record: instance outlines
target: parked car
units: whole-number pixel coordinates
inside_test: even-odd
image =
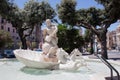
[[[36,49],[34,51],[42,52],[41,51],[43,50],[41,49]]]
[[[3,58],[1,49],[0,52],[0,58]]]
[[[15,56],[13,52],[13,50],[4,50],[4,54],[5,54],[7,58],[15,58]]]

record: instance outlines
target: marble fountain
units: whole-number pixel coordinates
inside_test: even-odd
[[[105,77],[110,76],[110,72],[109,68],[100,61],[101,60],[95,59],[90,59],[87,57],[82,56],[82,55],[77,48],[72,51],[70,55],[61,48],[58,48],[57,44],[58,40],[57,35],[56,37],[57,27],[53,25],[51,26],[49,18],[47,21],[46,19],[47,26],[49,26],[51,27],[47,27],[47,28],[44,34],[45,34],[45,40],[42,46],[42,51],[40,52],[30,50],[26,50],[20,49],[14,50],[14,53],[16,57],[16,59],[6,59],[0,60],[0,80],[105,80]],[[108,61],[117,69],[120,73],[120,63],[115,61]],[[116,75],[115,72],[114,75]]]

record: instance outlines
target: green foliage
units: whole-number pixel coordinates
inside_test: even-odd
[[[29,23],[35,25],[36,24],[40,24],[38,23],[42,24],[45,20],[49,18],[50,19],[54,18],[56,14],[54,10],[49,4],[50,3],[47,3],[43,1],[44,2],[39,2],[35,0],[29,0],[25,5],[24,9],[26,12],[28,17],[27,20]]]
[[[78,15],[77,20],[80,21],[84,21],[88,23],[89,24],[93,25],[95,28],[98,24],[100,27],[101,23],[101,20],[102,22],[105,18],[104,11],[105,10],[97,9],[94,7],[90,7],[92,8],[84,9],[80,9],[76,11],[77,17]]]
[[[96,1],[100,4],[101,4],[105,7],[109,6],[107,5],[113,0],[94,0]]]
[[[25,23],[25,18],[28,16],[25,15],[25,11],[21,9],[20,9],[15,5],[14,5],[12,10],[11,10],[9,15],[9,19],[11,22],[13,26],[14,27],[18,30],[19,28],[23,28],[22,25],[23,27],[23,23]]]
[[[90,31],[92,30],[86,29],[85,32],[84,36],[85,46],[87,48],[90,42],[90,51],[89,51],[92,55],[94,51],[93,49],[95,48],[93,47],[94,45],[94,36],[93,32]]]
[[[7,46],[5,45],[10,45],[12,43],[12,39],[9,33],[5,31],[1,30],[0,31],[0,48]]]
[[[10,8],[10,5],[9,0],[0,0],[0,14],[3,18],[4,17],[7,15]]]
[[[89,43],[91,40],[90,39],[91,35],[91,31],[87,29],[85,30],[84,39],[85,43]]]
[[[87,48],[87,52],[92,53],[94,52],[93,48]]]
[[[74,48],[79,48],[83,46],[84,45],[84,41],[82,36],[79,35],[79,31],[76,29],[71,29],[64,25],[60,25],[62,24],[58,25],[58,34],[57,32],[58,38],[58,46],[63,48],[68,52],[70,53]]]
[[[67,41],[67,37],[66,39],[67,33],[66,34],[67,30],[67,26],[63,25],[59,24],[61,25],[58,25],[58,34],[57,32],[58,40],[58,46],[60,47],[67,48],[68,44],[66,41]]]
[[[25,50],[27,47],[26,41],[26,37],[30,35],[32,32],[35,26],[39,26],[37,25],[41,26],[42,23],[48,18],[50,19],[54,17],[56,14],[53,8],[47,3],[43,1],[44,2],[39,2],[35,0],[29,0],[25,5],[23,9],[19,9],[14,3],[11,7],[11,11],[8,13],[10,13],[9,15],[9,19],[11,22],[13,26],[14,27],[16,28],[22,42],[22,45]],[[25,32],[27,29],[28,33],[29,34],[24,34],[24,30]],[[41,28],[36,27],[39,29]]]
[[[40,41],[40,37],[41,38],[39,33],[41,33],[39,31],[41,30],[41,26],[44,21],[49,18],[50,19],[54,18],[56,14],[54,10],[50,5],[49,3],[42,1],[43,2],[39,2],[36,0],[29,0],[25,5],[24,10],[26,11],[27,15],[28,16],[26,21],[29,26],[34,27],[35,25],[36,29],[36,44],[38,45]]]
[[[93,7],[87,9],[83,9],[75,10],[75,6],[77,5],[74,4],[74,0],[62,0],[61,4],[59,5],[58,6],[58,11],[59,17],[62,21],[64,23],[68,23],[66,24],[73,25],[74,23],[78,23],[79,25],[77,26],[81,26],[84,27],[88,29],[95,34],[96,34],[101,43],[103,47],[102,48],[103,51],[102,56],[106,58],[107,58],[106,40],[106,36],[107,30],[110,26],[113,23],[118,22],[116,21],[120,19],[120,0],[94,0],[103,5],[104,9],[97,9]],[[72,11],[69,11],[70,10]],[[100,27],[97,27],[98,26]]]
[[[120,11],[120,5],[119,7],[120,3],[120,0],[94,0],[97,1],[100,5],[101,3],[104,7],[106,15],[107,18],[102,22],[108,24],[109,24],[109,25],[115,22],[119,19],[120,19],[120,13],[119,15]]]
[[[75,15],[76,9],[75,11],[76,5],[76,1],[74,0],[61,0],[61,3],[58,5],[57,6],[59,18],[61,19],[63,23],[66,23],[73,26],[77,23],[75,23],[76,19],[76,13]]]

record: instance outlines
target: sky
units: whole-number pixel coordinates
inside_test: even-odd
[[[96,2],[94,1],[96,0],[76,0],[77,2],[76,10],[77,9],[86,8],[84,9],[91,7],[102,8],[104,7]],[[58,10],[56,8],[56,4],[59,4],[61,0],[37,0],[40,1],[48,1],[52,7],[56,10]],[[14,3],[17,4],[19,8],[24,8],[25,1],[26,2],[30,0],[14,0]],[[107,29],[110,31],[115,30],[120,23],[120,22],[117,22],[113,24],[110,26],[111,27]]]

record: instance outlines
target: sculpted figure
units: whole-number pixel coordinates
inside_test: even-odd
[[[47,56],[45,59],[47,61],[51,60],[50,61],[52,60],[54,62],[55,61],[56,63],[57,59],[56,56],[56,52],[58,48],[57,44],[58,42],[57,34],[56,36],[58,30],[56,25],[52,25],[51,22],[51,21],[52,20],[48,19],[47,18],[46,23],[47,28],[43,31],[44,43],[42,47],[43,53],[43,54]]]
[[[58,42],[57,33],[58,29],[57,26],[52,24],[50,19],[48,19],[46,20],[46,24],[47,28],[43,31],[44,40],[43,45],[41,42],[39,45],[41,49],[42,46],[42,51],[40,52],[38,52],[30,50],[24,50],[18,49],[20,50],[15,50],[14,52],[18,60],[19,60],[25,64],[26,66],[36,68],[55,69],[70,70],[75,71],[73,70],[78,70],[80,66],[84,66],[83,62],[84,63],[85,63],[83,58],[80,56],[82,56],[80,52],[79,53],[78,49],[74,49],[72,53],[70,54],[72,55],[70,55],[61,48],[58,48],[57,44]],[[39,54],[40,53],[42,54]]]

